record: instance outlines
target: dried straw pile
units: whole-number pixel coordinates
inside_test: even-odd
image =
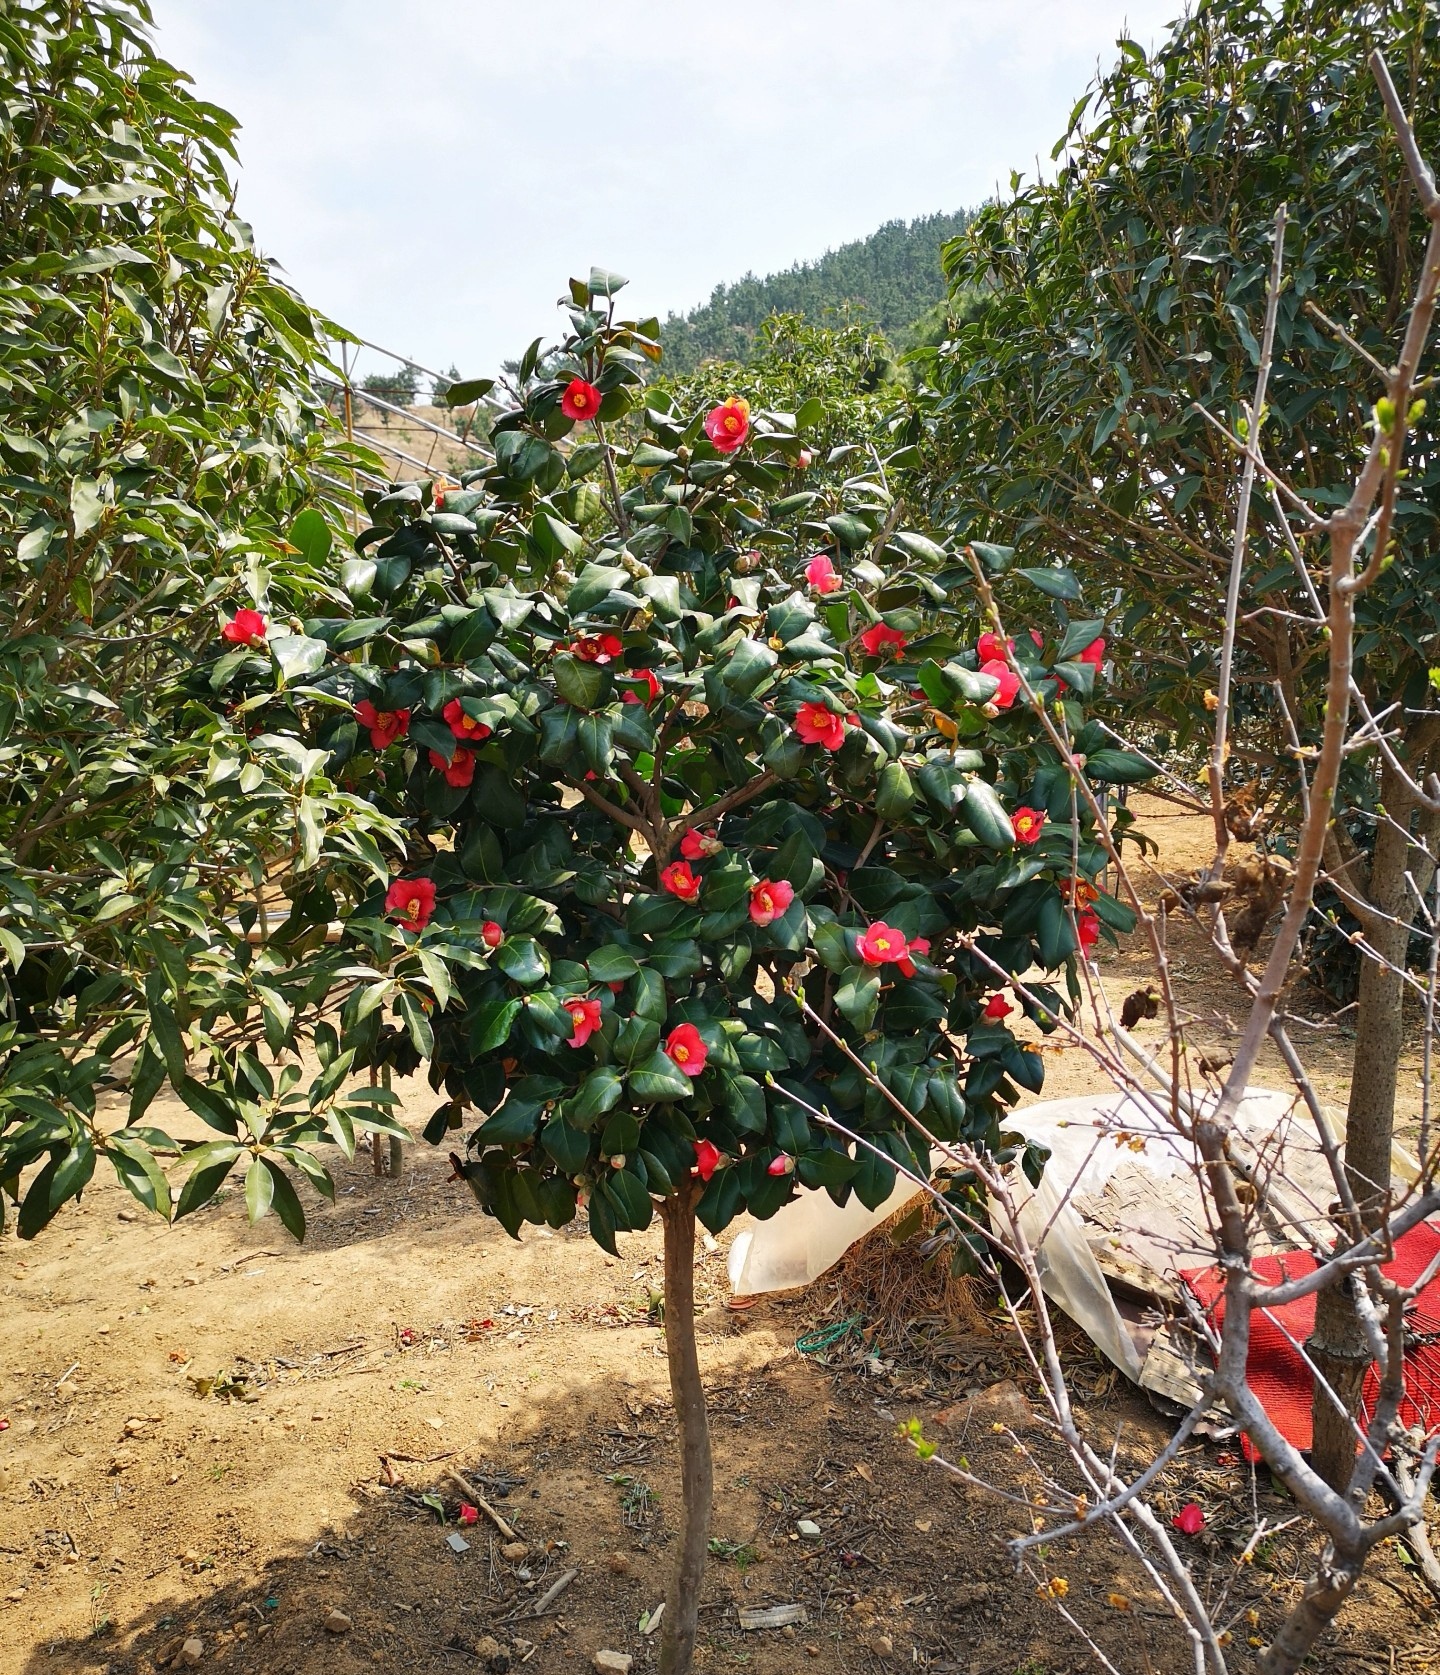
[[[916,1226],[913,1206],[906,1207],[870,1232],[812,1287],[817,1329],[861,1314],[861,1332],[846,1339],[843,1348],[852,1354],[860,1352],[953,1375],[965,1373],[994,1349],[995,1331],[984,1310],[982,1283],[951,1270],[952,1243],[937,1238],[944,1220],[927,1200]]]

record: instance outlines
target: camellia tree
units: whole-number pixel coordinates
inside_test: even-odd
[[[208,1122],[217,1108],[202,1066],[210,1060],[251,1148],[216,1142],[257,1162],[248,1190],[302,1225],[285,1169],[260,1163],[261,1152],[384,1115],[342,1091],[347,1065],[333,1054],[308,1095],[278,1084],[251,1049],[262,1040],[281,1053],[312,1040],[316,1011],[347,961],[324,941],[340,864],[384,875],[385,819],[326,776],[326,758],[289,733],[266,732],[242,701],[256,683],[296,678],[308,654],[298,624],[337,596],[326,502],[352,462],[315,386],[327,328],[277,277],[231,209],[234,119],[198,99],[152,48],[147,5],[114,0],[35,0],[0,14],[0,385],[6,393],[0,449],[0,762],[0,1226],[14,1201],[21,1236],[33,1236],[106,1165],[148,1207],[170,1213],[169,1182],[155,1158],[175,1149],[154,1124],[153,1101],[166,1082]],[[212,1155],[178,1208],[204,1202],[220,1160]],[[127,1099],[127,1121],[116,1123],[105,1093]],[[248,934],[262,913],[272,934],[256,947]]]
[[[1440,722],[1432,705],[1440,656],[1436,405],[1428,390],[1400,415],[1375,397],[1375,370],[1389,366],[1415,288],[1425,209],[1368,66],[1375,49],[1387,54],[1424,157],[1440,152],[1436,7],[1428,1],[1210,0],[1187,11],[1151,56],[1132,40],[1074,108],[1058,172],[987,208],[945,252],[956,300],[981,290],[986,306],[921,365],[930,384],[935,493],[943,505],[963,483],[971,532],[1004,541],[1054,543],[1120,606],[1139,678],[1117,681],[1116,694],[1134,725],[1187,742],[1208,734],[1223,641],[1233,634],[1236,679],[1228,735],[1216,744],[1234,832],[1292,846],[1301,816],[1293,761],[1315,747],[1328,712],[1326,642],[1308,636],[1318,596],[1309,577],[1329,539],[1321,515],[1347,502],[1354,462],[1378,427],[1408,451],[1365,540],[1379,570],[1356,595],[1355,685],[1377,722],[1375,738],[1348,752],[1325,845],[1327,899],[1351,916],[1319,946],[1345,949],[1356,986],[1355,1037],[1346,1122],[1347,1166],[1367,1219],[1382,1215],[1390,1188],[1409,946],[1426,921],[1440,817],[1413,785],[1440,771]],[[1340,1486],[1354,1467],[1351,1419],[1373,1351],[1347,1289],[1325,1292],[1310,1347],[1320,1367],[1314,1422],[1325,1475]],[[1258,477],[1235,581],[1230,583],[1242,479],[1234,463],[1263,358],[1267,372],[1259,435],[1276,482]],[[1271,355],[1264,355],[1265,305],[1280,206],[1287,207]]]
[[[663,1624],[661,1669],[690,1667],[712,1473],[693,1329],[694,1224],[719,1231],[741,1212],[770,1216],[802,1185],[881,1205],[903,1172],[929,1175],[929,1139],[963,1139],[1005,1157],[1005,1111],[1043,1081],[1042,1059],[1011,1031],[1006,974],[1071,967],[1077,951],[1131,924],[1129,910],[1095,886],[1104,860],[1035,712],[1017,701],[1020,666],[1102,781],[1145,777],[1139,758],[1109,749],[1081,712],[1103,657],[1103,621],[1067,615],[1079,583],[1052,565],[1027,571],[1046,615],[1014,648],[977,634],[970,562],[1005,568],[1008,549],[952,555],[926,533],[908,529],[887,459],[811,488],[796,467],[808,443],[798,418],[728,399],[692,413],[640,406],[653,331],[614,316],[618,277],[601,272],[571,286],[569,335],[544,357],[532,347],[492,431],[496,458],[454,489],[413,482],[367,498],[374,521],[339,574],[354,608],[304,623],[304,676],[280,690],[257,659],[246,690],[268,727],[326,752],[328,771],[408,831],[408,863],[345,920],[355,984],[340,1013],[340,1042],[358,1064],[427,1062],[440,1102],[425,1137],[451,1146],[455,1173],[512,1236],[527,1222],[566,1225],[583,1205],[593,1238],[613,1252],[618,1234],[663,1221],[668,1358],[682,1432],[685,1521]],[[1072,999],[1042,984],[1030,1014],[1046,1030]],[[484,393],[462,381],[452,402]]]

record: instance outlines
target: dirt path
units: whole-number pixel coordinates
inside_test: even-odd
[[[366,1669],[557,1672],[585,1668],[602,1647],[633,1655],[637,1672],[654,1666],[654,1642],[638,1625],[661,1600],[677,1483],[661,1330],[653,1315],[660,1270],[658,1231],[627,1238],[615,1262],[577,1229],[510,1240],[447,1175],[444,1158],[417,1144],[396,1181],[336,1158],[337,1206],[317,1205],[306,1245],[294,1247],[272,1219],[249,1229],[236,1193],[171,1230],[140,1219],[118,1187],[98,1185],[38,1243],[0,1245],[0,1675],[149,1675],[161,1663],[254,1675],[329,1675]],[[903,1666],[971,1675],[1056,1675],[1093,1667],[1077,1634],[1008,1565],[1002,1543],[1021,1515],[920,1465],[895,1430],[910,1415],[998,1480],[1018,1488],[1057,1459],[1038,1429],[1015,1443],[951,1412],[956,1397],[1008,1375],[1027,1382],[1008,1340],[972,1316],[945,1371],[842,1344],[828,1367],[795,1351],[801,1333],[837,1316],[832,1282],[738,1315],[726,1310],[725,1240],[699,1258],[701,1356],[714,1416],[717,1498],[700,1667],[772,1675],[804,1669],[878,1672]],[[1285,1530],[1237,1566],[1254,1505],[1281,1525],[1289,1511],[1267,1487],[1209,1445],[1186,1453],[1166,1484],[1173,1507],[1200,1498],[1212,1520],[1193,1552],[1205,1588],[1232,1588],[1238,1668],[1249,1667],[1246,1639],[1271,1626],[1309,1552]],[[1102,1541],[1049,1559],[1121,1675],[1189,1668],[1184,1640],[1112,1545]],[[1399,1560],[1385,1554],[1322,1669],[1439,1668],[1440,1640]],[[1143,1454],[1164,1423],[1075,1343],[1077,1391],[1098,1424],[1123,1425],[1122,1454]],[[1230,994],[1177,938],[1177,968],[1194,1012],[1221,1039]],[[464,1471],[518,1534],[515,1547],[487,1522],[457,1530],[448,1468]],[[1083,1054],[1068,1049],[1051,1057],[1047,1097],[1099,1085]],[[1314,1058],[1329,1099],[1343,1095],[1343,1036],[1319,1032]],[[789,1628],[742,1630],[738,1607],[801,1604],[806,1620]],[[1150,821],[1174,866],[1204,833],[1158,812]],[[1105,958],[1106,987],[1117,999],[1144,976],[1142,955]],[[577,1572],[546,1617],[515,1620],[570,1568]],[[428,1089],[404,1084],[410,1121],[429,1115]],[[450,1523],[421,1498],[435,1491]]]

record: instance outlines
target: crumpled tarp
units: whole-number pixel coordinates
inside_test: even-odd
[[[1020,1225],[1036,1254],[1044,1291],[1129,1379],[1183,1407],[1198,1395],[1203,1349],[1184,1324],[1183,1290],[1188,1287],[1204,1305],[1213,1300],[1202,1277],[1213,1265],[1215,1245],[1196,1171],[1195,1148],[1171,1127],[1163,1096],[1114,1091],[1039,1103],[1013,1112],[1004,1126],[1050,1151],[1038,1185],[1013,1175]],[[1258,1185],[1265,1207],[1256,1247],[1257,1263],[1281,1260],[1294,1263],[1308,1228],[1328,1243],[1334,1186],[1313,1120],[1293,1091],[1249,1088],[1236,1115],[1233,1149],[1239,1171]],[[742,1226],[729,1252],[728,1272],[734,1294],[748,1296],[804,1286],[826,1271],[855,1243],[914,1199],[920,1189],[902,1178],[885,1204],[869,1212],[853,1198],[841,1209],[821,1190],[803,1190],[770,1220]],[[1297,1434],[1308,1425],[1309,1376],[1298,1357],[1288,1366],[1261,1323],[1257,1322],[1255,1374],[1270,1394],[1263,1397]],[[1397,1146],[1392,1163],[1397,1182],[1415,1179],[1416,1163]],[[1440,1409],[1440,1354],[1432,1397],[1418,1391],[1419,1407]],[[1310,1325],[1297,1317],[1282,1322],[1302,1343]],[[1437,1285],[1435,1330],[1440,1333],[1440,1289]],[[1004,1231],[992,1206],[992,1223],[1003,1241]]]

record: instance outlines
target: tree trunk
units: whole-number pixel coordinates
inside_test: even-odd
[[[1381,802],[1390,819],[1379,822],[1367,893],[1372,913],[1364,919],[1365,937],[1379,958],[1362,955],[1355,1041],[1345,1136],[1346,1175],[1367,1230],[1378,1226],[1384,1217],[1390,1185],[1390,1163],[1400,1054],[1403,1046],[1403,977],[1416,904],[1406,880],[1407,871],[1423,897],[1433,876],[1434,817],[1424,818],[1415,840],[1407,837],[1415,807],[1399,774],[1386,763],[1381,772]],[[1320,1293],[1314,1330],[1307,1346],[1318,1370],[1346,1409],[1341,1414],[1317,1379],[1313,1405],[1313,1466],[1331,1487],[1343,1493],[1355,1464],[1356,1444],[1351,1417],[1357,1410],[1370,1354],[1347,1284]],[[1423,771],[1424,752],[1412,754],[1416,772]]]
[[[1294,1606],[1273,1643],[1262,1654],[1258,1665],[1261,1675],[1296,1675],[1320,1638],[1334,1620],[1355,1586],[1364,1563],[1364,1552],[1350,1552],[1342,1557],[1328,1548],[1316,1573],[1307,1581],[1301,1600]]]
[[[659,1675],[690,1675],[695,1645],[700,1591],[704,1571],[713,1486],[712,1464],[705,1398],[700,1378],[694,1328],[694,1269],[696,1184],[686,1182],[675,1195],[663,1200],[660,1211],[664,1236],[664,1287],[666,1348],[671,1390],[681,1434],[682,1498],[680,1544],[668,1586],[661,1629]]]
[[[403,1173],[403,1144],[399,1137],[392,1135],[387,1137],[377,1133],[372,1133],[372,1173],[377,1177],[399,1178]],[[388,1063],[381,1067],[372,1066],[370,1070],[370,1087],[379,1085],[389,1092],[392,1085],[392,1067]]]

